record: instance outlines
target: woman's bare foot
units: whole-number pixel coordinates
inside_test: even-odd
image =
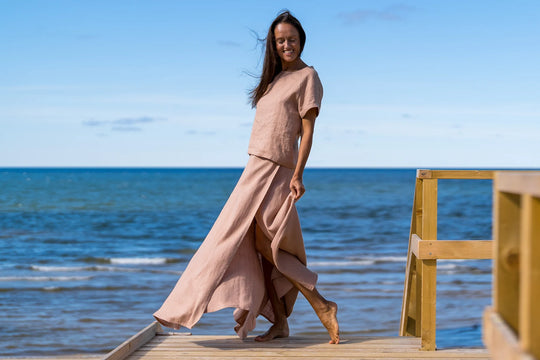
[[[269,341],[276,338],[281,338],[288,337],[289,335],[289,329],[288,324],[289,323],[285,322],[281,324],[275,324],[270,327],[270,329],[263,334],[256,337],[255,338],[254,340],[258,342],[264,342]]]
[[[317,312],[322,324],[324,325],[328,332],[331,338],[329,344],[338,344],[340,340],[339,335],[339,325],[337,319],[337,312],[338,308],[337,304],[331,301],[328,301],[325,308]]]

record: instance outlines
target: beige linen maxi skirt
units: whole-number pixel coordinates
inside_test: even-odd
[[[297,212],[289,186],[294,171],[262,158],[252,155],[236,186],[207,236],[193,257],[172,291],[159,310],[153,316],[163,325],[177,329],[181,326],[192,328],[205,312],[212,312],[229,307],[234,307],[235,330],[241,338],[245,338],[248,332],[254,329],[259,313],[274,323],[274,314],[265,289],[260,255],[255,249],[255,226],[259,226],[271,245],[274,264],[272,277],[278,296],[284,300],[287,316],[291,314],[298,292],[285,277],[293,279],[309,289],[313,289],[317,280],[317,274],[306,268],[306,255]]]

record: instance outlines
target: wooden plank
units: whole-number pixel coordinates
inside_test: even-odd
[[[422,169],[417,171],[417,178],[426,179],[485,179],[493,179],[495,171],[491,170],[426,170]]]
[[[423,216],[421,226],[421,233],[418,233],[421,238],[425,240],[437,240],[437,210],[438,192],[437,185],[438,183],[436,179],[425,179],[422,183],[423,190],[422,191],[422,210]]]
[[[187,359],[208,360],[223,359],[246,360],[260,359],[269,360],[304,359],[314,360],[325,359],[372,359],[401,360],[405,359],[409,360],[416,359],[436,360],[441,359],[459,359],[463,360],[468,359],[490,359],[489,355],[463,354],[456,354],[432,352],[421,354],[417,353],[413,356],[409,353],[399,353],[395,352],[387,353],[376,352],[372,353],[352,354],[340,354],[336,355],[328,354],[304,354],[300,353],[291,356],[283,354],[266,355],[257,353],[253,354],[221,353],[217,354],[212,352],[207,353],[198,353],[194,354],[186,353],[157,354],[155,355],[151,354],[136,356],[135,354],[128,359],[133,360],[150,360]]]
[[[336,347],[328,347],[328,336],[313,335],[315,336],[303,337],[293,336],[283,339],[276,339],[271,342],[256,342],[252,336],[245,339],[229,336],[191,336],[184,338],[172,338],[172,336],[157,336],[140,348],[149,348],[157,346],[161,348],[178,346],[179,343],[186,347],[205,347],[209,344],[221,348],[239,348],[252,349],[272,347],[287,348],[294,348],[303,347],[308,345],[312,348],[336,349]],[[417,351],[421,340],[417,337],[363,337],[353,336],[349,337],[345,335],[339,345],[346,347],[350,346],[373,347],[387,347],[410,349]]]
[[[489,356],[485,354],[459,354],[432,352],[428,353],[390,352],[384,352],[376,351],[361,353],[349,353],[341,351],[332,353],[312,353],[300,351],[296,353],[280,352],[275,351],[250,353],[240,353],[235,351],[223,352],[218,351],[192,352],[177,351],[175,352],[152,354],[135,354],[130,357],[129,360],[142,359],[159,359],[159,360],[172,359],[267,359],[368,359],[450,359],[454,358],[459,359],[489,359]]]
[[[538,304],[540,296],[540,199],[529,195],[522,195],[522,201],[521,220],[520,283],[519,306],[519,330],[521,347],[528,352],[540,360],[540,308]]]
[[[436,260],[421,260],[422,275],[421,284],[421,329],[422,349],[431,351],[436,349],[436,277],[437,273],[436,264]],[[423,179],[423,196],[422,207],[423,211],[422,232],[422,238],[426,240],[437,240],[437,179]]]
[[[436,270],[436,260],[424,260],[422,263],[422,272],[423,276],[422,283],[422,292],[421,305],[422,309],[421,336],[422,343],[421,346],[422,350],[432,351],[436,349]]]
[[[98,354],[97,355],[93,354],[73,354],[71,355],[66,355],[44,356],[40,356],[22,357],[16,356],[18,357],[0,357],[0,360],[95,360],[102,359],[103,356]]]
[[[424,210],[423,209],[423,201],[424,197],[423,190],[423,180],[417,178],[415,188],[415,196],[414,200],[416,205],[413,209],[413,218],[414,222],[412,222],[409,237],[414,233],[416,233],[422,236],[422,231],[423,231],[422,227]]]
[[[418,259],[493,259],[493,246],[494,242],[490,240],[440,240],[434,241],[421,239],[415,234],[413,237],[412,246],[412,250]]]
[[[416,178],[412,211],[407,258],[401,314],[399,336],[419,336],[419,332],[416,331],[417,316],[416,305],[416,275],[417,268],[416,263],[417,262],[416,258],[411,251],[411,236],[416,233],[422,222],[417,219],[422,216],[421,208],[422,190],[422,180]]]
[[[244,354],[242,355],[232,353],[220,354],[212,354],[200,353],[195,355],[185,354],[174,354],[153,356],[151,355],[136,356],[130,357],[130,360],[147,360],[188,359],[207,360],[224,359],[247,360],[259,359],[272,360],[301,359],[309,359],[313,360],[324,359],[385,359],[389,360],[406,359],[459,359],[490,359],[489,355],[458,354],[454,355],[446,353],[417,354],[413,357],[408,353],[387,353],[344,354],[337,357],[330,355],[306,354],[308,355],[299,354],[292,356],[284,355],[280,354],[272,356],[260,356],[259,354],[249,355]]]
[[[412,330],[414,328],[414,336],[421,336],[422,314],[421,300],[422,298],[422,270],[421,261],[414,257],[414,262],[413,266],[414,270],[413,277],[414,281],[412,285],[411,294],[411,303],[409,308],[414,320],[407,328]],[[415,213],[415,219],[414,230],[421,235],[423,230],[424,208],[424,181],[420,179],[417,179],[417,184],[418,190],[416,200],[417,207]]]
[[[497,187],[499,191],[516,194],[527,194],[532,195],[535,197],[540,197],[540,171],[501,171],[496,173],[496,177]]]
[[[493,360],[535,360],[535,358],[530,354],[523,351],[519,344],[518,338],[513,330],[500,316],[493,308],[487,308],[483,317],[483,338],[485,343],[488,348]]]
[[[125,359],[132,353],[155,336],[155,334],[161,331],[162,329],[158,322],[155,321],[149,325],[136,334],[106,355],[102,360],[121,360]]]
[[[340,358],[351,359],[489,359],[486,349],[451,349],[433,352],[425,352],[419,351],[420,342],[418,338],[408,337],[359,337],[355,336],[347,337],[338,346],[327,344],[327,336],[294,337],[279,339],[265,343],[254,342],[252,337],[243,340],[230,336],[194,336],[184,337],[159,335],[131,355],[128,360],[143,359],[213,359],[217,358],[234,359],[332,359]]]
[[[506,322],[517,332],[519,328],[519,319],[517,310],[519,305],[519,262],[520,253],[519,249],[520,227],[520,196],[498,191],[498,177],[496,181],[494,204],[494,219],[493,225],[495,246],[494,259],[494,283],[493,302],[495,311],[499,313]]]

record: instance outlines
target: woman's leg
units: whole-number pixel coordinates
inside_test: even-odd
[[[255,337],[255,341],[264,342],[276,338],[288,337],[289,331],[286,313],[285,306],[277,294],[272,281],[272,273],[273,265],[267,261],[263,256],[262,258],[262,262],[265,285],[274,314],[274,323],[268,331],[259,336]]]
[[[337,319],[337,304],[327,300],[318,292],[316,288],[310,290],[300,284],[292,279],[287,278],[306,298],[318,316],[321,322],[327,330],[331,338],[330,344],[339,344],[339,325]],[[269,264],[274,265],[270,243],[266,238],[258,226],[256,226],[256,249]],[[271,340],[273,338],[265,338],[263,341]],[[279,299],[278,299],[282,306],[283,305]],[[273,290],[273,285],[270,284],[272,288]],[[273,329],[271,328],[269,332]]]

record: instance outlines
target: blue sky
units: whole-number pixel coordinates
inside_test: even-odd
[[[308,35],[303,60],[317,69],[325,90],[321,114],[316,122],[314,145],[308,167],[465,167],[469,168],[540,167],[540,1],[461,0],[445,1],[182,1],[178,0],[136,1],[15,1],[0,0],[0,166],[203,166],[244,166],[254,110],[248,105],[247,91],[256,81],[246,73],[259,73],[262,59],[253,31],[264,37],[271,22],[281,9],[287,8],[300,19]]]

